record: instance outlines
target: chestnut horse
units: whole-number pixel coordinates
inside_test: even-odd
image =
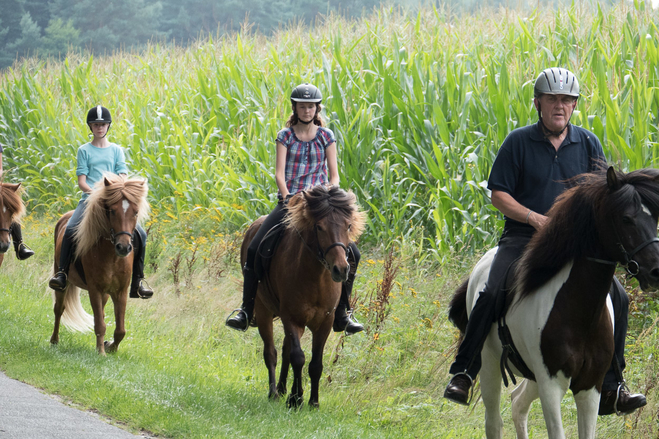
[[[146,180],[136,179],[129,180],[122,176],[107,174],[95,186],[94,190],[87,200],[87,207],[83,218],[74,235],[76,245],[75,258],[80,260],[83,272],[79,272],[74,262],[70,266],[68,276],[68,285],[64,292],[54,291],[53,296],[55,320],[53,335],[50,340],[52,344],[58,344],[60,321],[70,329],[87,333],[93,326],[96,336],[96,347],[99,354],[116,351],[126,332],[124,318],[133,265],[132,239],[137,223],[144,220],[148,214],[149,206],[146,198],[148,190]],[[58,269],[61,244],[67,223],[73,212],[68,212],[61,217],[55,228],[54,273]],[[112,298],[116,323],[113,342],[109,343],[104,341],[106,330],[104,311],[108,298]],[[79,287],[88,291],[93,313],[93,319],[82,307],[80,300]]]
[[[533,237],[522,256],[515,274],[512,303],[505,316],[514,344],[523,360],[535,377],[535,381],[525,380],[513,392],[511,410],[518,438],[527,438],[527,418],[531,402],[540,397],[549,439],[565,438],[561,418],[561,401],[568,388],[572,390],[576,402],[579,438],[594,438],[601,390],[604,377],[611,364],[614,352],[613,327],[609,294],[617,263],[623,265],[638,281],[644,291],[659,288],[659,240],[656,235],[659,212],[659,170],[646,169],[624,174],[609,168],[607,172],[580,175],[581,182],[561,195],[548,213],[549,221]],[[493,325],[482,352],[481,390],[485,411],[487,439],[501,438],[503,422],[499,410],[502,377],[500,367],[502,345],[497,334],[497,324]],[[491,249],[477,264],[467,282],[457,290],[451,304],[449,318],[463,331],[479,291],[483,290],[496,249]],[[511,366],[514,373],[521,376],[516,368]]]
[[[0,183],[0,267],[4,259],[4,255],[9,249],[11,244],[10,227],[13,222],[18,222],[25,213],[25,206],[21,197],[20,183],[18,184]]]
[[[312,333],[312,357],[308,368],[311,381],[310,407],[318,407],[318,387],[323,368],[322,360],[324,347],[332,327],[335,311],[341,295],[341,283],[347,279],[349,268],[347,258],[348,244],[362,233],[366,216],[359,211],[354,194],[336,187],[317,186],[310,190],[296,194],[289,202],[285,229],[279,245],[273,257],[268,274],[259,284],[255,305],[255,315],[260,334],[264,344],[264,358],[269,377],[269,397],[273,399],[285,394],[289,365],[293,367],[293,384],[287,401],[288,407],[299,407],[302,403],[303,388],[302,374],[305,358],[300,341],[306,326]],[[282,362],[279,381],[275,386],[275,372],[277,357],[273,336],[273,318],[280,317],[285,333],[282,351]],[[241,249],[241,266],[244,266],[249,244],[265,217],[262,217],[250,226],[244,237]]]

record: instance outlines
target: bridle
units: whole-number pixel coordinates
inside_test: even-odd
[[[123,231],[116,233],[115,232],[113,228],[110,228],[110,236],[109,238],[104,236],[104,240],[105,239],[111,242],[113,246],[117,244],[116,240],[119,236],[123,235],[127,235],[131,237],[131,242],[132,244],[134,240],[133,238],[135,229],[133,229],[133,232]],[[110,213],[110,209],[105,208],[106,214],[109,220]]]
[[[640,270],[640,266],[638,262],[633,259],[636,254],[646,247],[654,243],[659,242],[659,237],[654,237],[647,240],[633,249],[631,252],[628,252],[623,244],[618,231],[618,230],[613,223],[613,229],[616,235],[617,242],[617,246],[621,252],[623,257],[624,263],[621,264],[631,276],[635,276],[639,274]],[[617,266],[618,262],[588,257],[587,259],[591,261],[609,265]]]
[[[312,249],[304,239],[302,235],[298,229],[294,227],[294,229],[306,248],[315,255],[318,260],[327,270],[331,272],[331,268],[329,263],[327,262],[326,257],[327,253],[334,247],[341,247],[344,249],[346,256],[347,261],[352,250],[340,241],[330,244],[324,251],[320,246],[318,235],[318,227],[316,223],[314,226],[314,231],[318,248],[316,252]]]

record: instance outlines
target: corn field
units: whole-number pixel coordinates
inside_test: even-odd
[[[551,66],[564,66],[577,74],[583,93],[571,122],[591,130],[601,139],[608,161],[625,170],[658,165],[659,153],[657,126],[659,119],[659,47],[658,14],[642,1],[606,9],[593,2],[577,1],[556,10],[536,10],[525,15],[511,10],[484,10],[477,15],[457,16],[442,8],[428,8],[415,15],[387,8],[357,22],[331,17],[311,28],[291,26],[268,38],[248,32],[203,40],[185,49],[154,44],[142,53],[121,52],[99,58],[70,55],[64,62],[25,61],[2,73],[0,80],[0,141],[4,146],[5,180],[23,181],[30,198],[30,210],[58,212],[73,208],[79,197],[75,174],[76,148],[90,139],[84,119],[88,109],[100,103],[114,112],[109,139],[125,147],[131,173],[149,178],[151,204],[177,215],[199,209],[229,230],[236,230],[272,209],[276,195],[274,138],[290,113],[290,90],[302,81],[316,84],[323,94],[326,120],[337,137],[342,187],[353,189],[370,219],[364,239],[375,244],[410,243],[441,261],[455,251],[468,252],[494,243],[503,220],[490,203],[486,180],[501,142],[511,130],[538,120],[533,105],[533,81],[540,71]]]

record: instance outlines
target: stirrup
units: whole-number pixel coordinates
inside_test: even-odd
[[[628,393],[630,389],[626,386],[626,382],[623,380],[619,385],[616,392],[616,396],[613,407],[614,411],[614,413],[618,416],[623,416],[626,414],[618,410],[617,405],[622,390],[627,390]]]
[[[468,377],[470,381],[470,386],[469,397],[467,403],[467,405],[471,405],[471,404],[473,397],[474,385],[474,381],[472,377],[465,371],[463,372],[459,372],[455,374],[454,373],[454,377],[458,375],[464,375]]]
[[[62,292],[66,290],[66,286],[68,282],[68,276],[66,272],[62,270],[58,270],[50,280],[49,283],[49,287],[54,290]],[[61,273],[64,277],[64,287],[60,288],[55,288],[51,285],[52,281]]]
[[[35,253],[29,246],[22,241],[18,243],[16,250],[16,255],[19,260],[25,260],[34,255]],[[25,258],[21,258],[20,259],[19,254],[22,249],[24,249],[30,252],[32,253]]]
[[[350,336],[363,331],[363,325],[361,325],[355,317],[353,317],[353,311],[351,310],[346,310],[346,314],[349,322],[344,329],[345,337]],[[347,330],[348,327],[350,323],[354,323],[362,326],[362,329],[362,330],[355,332],[351,332]]]
[[[241,308],[237,308],[232,311],[225,321],[225,326],[226,326],[232,329],[237,330],[244,332],[246,332],[250,325],[250,321],[246,318],[248,317],[245,311]],[[247,325],[244,329],[235,327],[228,324],[229,320],[235,315],[233,314],[238,314],[239,316],[240,312],[244,314],[247,321]]]

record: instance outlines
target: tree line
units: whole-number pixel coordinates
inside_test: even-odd
[[[246,23],[254,30],[268,35],[281,26],[294,21],[312,24],[317,17],[331,13],[340,14],[347,17],[358,17],[384,5],[411,8],[430,5],[453,8],[457,11],[500,6],[512,7],[535,6],[545,3],[549,0],[110,0],[102,2],[94,0],[0,0],[0,68],[11,66],[14,61],[29,56],[61,58],[73,49],[98,54],[109,53],[118,49],[140,48],[150,41],[156,41],[184,45],[201,37],[237,31]]]

